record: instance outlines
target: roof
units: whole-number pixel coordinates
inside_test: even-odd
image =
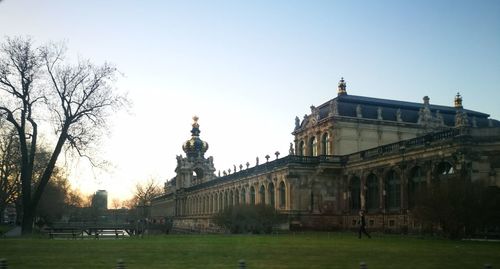
[[[318,120],[320,121],[329,117],[332,113],[332,104],[335,104],[337,112],[336,116],[358,118],[358,112],[360,112],[363,119],[375,120],[379,120],[379,109],[383,120],[388,121],[398,121],[398,111],[399,109],[400,122],[407,123],[418,123],[421,112],[426,106],[424,103],[418,103],[394,100],[376,98],[344,94],[332,99],[316,108],[318,112],[319,116]],[[438,120],[442,119],[443,124],[449,127],[455,126],[455,117],[458,109],[452,106],[447,106],[428,104],[427,107],[430,111],[433,118]],[[470,126],[481,127],[500,126],[500,122],[496,120],[489,120],[489,114],[461,108],[461,112],[466,112]],[[304,120],[300,127],[304,127]]]

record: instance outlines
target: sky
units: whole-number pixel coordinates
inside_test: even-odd
[[[346,80],[348,94],[415,102],[422,102],[422,96],[429,95],[431,104],[452,106],[455,94],[460,91],[465,108],[490,114],[492,118],[500,118],[500,1],[491,0],[451,1],[270,1],[186,1],[4,0],[0,2],[0,42],[7,36],[31,36],[38,44],[65,41],[70,57],[89,59],[98,65],[108,61],[116,66],[121,74],[116,84],[117,90],[127,93],[132,103],[130,108],[116,113],[109,120],[108,134],[96,148],[95,157],[110,162],[106,169],[91,168],[86,160],[65,161],[72,185],[89,194],[99,189],[107,189],[110,202],[113,198],[126,199],[131,197],[135,184],[154,178],[161,184],[175,176],[176,155],[184,154],[181,145],[189,139],[193,115],[199,116],[201,138],[210,144],[206,156],[213,156],[216,170],[224,170],[249,162],[254,166],[257,155],[261,160],[279,150],[284,157],[293,139],[294,117],[310,113],[310,105],[317,106],[337,96],[337,82],[342,76]]]

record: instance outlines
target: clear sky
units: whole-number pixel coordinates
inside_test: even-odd
[[[500,1],[493,0],[469,1],[274,1],[184,1],[4,0],[0,2],[0,41],[6,36],[30,35],[38,42],[66,41],[70,55],[88,58],[97,63],[108,61],[116,65],[123,74],[117,84],[118,89],[128,92],[133,105],[128,113],[120,112],[110,119],[110,135],[101,143],[99,156],[112,164],[106,171],[89,169],[84,161],[70,164],[72,183],[88,193],[105,188],[111,197],[130,197],[134,184],[154,177],[161,183],[175,175],[176,156],[182,153],[181,144],[189,138],[193,114],[200,117],[201,138],[209,143],[210,147],[206,155],[213,156],[217,170],[224,170],[249,161],[253,166],[257,155],[262,161],[267,153],[273,157],[275,150],[287,155],[295,118],[310,112],[310,105],[319,105],[336,96],[336,86],[341,76],[346,78],[349,94],[418,102],[427,94],[433,104],[452,105],[457,90],[463,95],[465,108],[484,112],[500,120]]]

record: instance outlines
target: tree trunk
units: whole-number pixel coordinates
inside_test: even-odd
[[[2,205],[0,205],[0,224],[4,223],[4,213],[6,206]]]
[[[34,215],[34,210],[33,210],[28,206],[23,206],[23,211],[22,224],[21,229],[22,227],[22,235],[28,235],[32,234],[33,229]]]

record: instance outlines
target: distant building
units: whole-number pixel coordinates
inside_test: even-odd
[[[5,209],[1,213],[3,214],[2,219],[5,224],[13,224],[16,222],[17,214],[15,206],[12,204],[8,204]]]
[[[156,219],[171,218],[175,228],[207,230],[218,228],[212,223],[212,216],[230,206],[240,204],[267,204],[288,215],[293,222],[303,227],[322,229],[348,229],[356,227],[359,211],[364,209],[369,228],[395,231],[418,229],[418,224],[411,217],[411,212],[415,205],[416,192],[438,182],[456,177],[465,177],[472,181],[480,181],[487,185],[500,187],[500,122],[489,118],[488,114],[465,109],[460,94],[456,94],[451,106],[434,105],[430,103],[430,98],[425,96],[422,103],[417,103],[357,96],[347,94],[346,83],[343,79],[338,83],[338,96],[316,107],[311,105],[311,113],[295,119],[294,140],[290,145],[289,155],[278,159],[279,153],[270,160],[268,155],[251,167],[249,163],[241,164],[216,175],[212,157],[204,158],[209,145],[200,139],[199,125],[195,116],[191,131],[192,136],[182,147],[187,156],[177,156],[176,176],[165,184],[165,194],[152,200],[151,217]]]
[[[107,207],[108,201],[108,194],[106,190],[99,190],[93,195],[92,200],[92,208],[94,208],[100,210],[106,210],[109,208]]]

